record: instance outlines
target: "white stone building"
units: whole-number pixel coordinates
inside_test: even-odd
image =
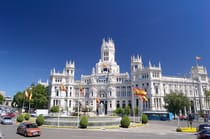
[[[49,87],[50,91],[49,98],[50,96],[49,108],[58,104],[63,110],[69,114],[74,111],[74,107],[77,107],[79,103],[86,106],[90,106],[93,108],[93,112],[97,113],[98,108],[102,105],[104,110],[104,114],[111,114],[116,108],[121,107],[130,106],[131,108],[136,107],[140,108],[140,102],[138,98],[132,95],[132,87],[139,87],[143,89],[147,92],[148,101],[143,103],[142,108],[146,111],[165,111],[164,106],[164,101],[163,97],[168,93],[177,91],[183,93],[190,98],[192,104],[190,109],[185,111],[196,112],[201,110],[209,110],[209,104],[205,100],[205,90],[209,90],[209,81],[207,71],[203,66],[196,66],[192,67],[190,77],[172,77],[162,75],[161,65],[156,66],[152,66],[150,61],[148,67],[144,67],[141,56],[131,56],[131,73],[120,73],[120,68],[115,59],[115,45],[112,39],[108,40],[103,40],[101,48],[101,57],[98,62],[92,69],[92,73],[89,75],[81,75],[81,80],[75,82],[75,63],[70,61],[66,63],[64,70],[61,72],[56,72],[54,68],[50,74],[50,78]],[[82,85],[83,91],[79,91]],[[97,104],[98,99],[101,105]],[[61,89],[63,85],[65,89]]]

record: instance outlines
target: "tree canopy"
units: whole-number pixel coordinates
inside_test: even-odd
[[[1,93],[0,95],[0,104],[3,104],[4,98],[4,97]]]
[[[18,108],[22,108],[24,99],[24,93],[22,92],[17,92],[13,98],[12,105],[12,107]]]
[[[30,107],[34,109],[39,109],[48,108],[48,88],[40,84],[36,85],[32,84],[33,85],[29,88],[21,92],[17,92],[15,96],[13,97],[12,106],[18,108],[22,108],[23,106],[28,107],[30,102]]]
[[[190,101],[189,98],[182,93],[176,92],[171,92],[170,94],[166,94],[164,97],[165,104],[165,108],[170,112],[172,112],[175,116],[175,114],[178,115],[181,113],[179,112],[185,109],[183,108],[187,108],[188,109],[190,105]]]

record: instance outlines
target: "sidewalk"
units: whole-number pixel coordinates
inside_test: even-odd
[[[176,127],[172,126],[164,125],[156,123],[150,122],[152,123],[148,123],[145,125],[140,126],[136,127],[124,128],[117,129],[113,129],[113,130],[118,131],[131,132],[146,133],[175,133],[176,131]],[[107,130],[109,130],[108,128]]]

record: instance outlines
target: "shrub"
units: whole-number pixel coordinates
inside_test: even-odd
[[[86,116],[82,116],[80,120],[80,124],[79,122],[80,128],[87,128],[88,124],[88,118]]]
[[[59,106],[52,106],[50,110],[50,112],[55,113],[59,112]]]
[[[129,115],[130,113],[130,107],[128,106],[127,105],[124,109],[124,113],[125,115]]]
[[[142,114],[142,124],[144,124],[148,123],[148,116],[146,114]]]
[[[176,131],[177,132],[182,132],[182,129],[181,128],[177,128]]]
[[[36,119],[36,123],[39,127],[40,126],[44,124],[44,118],[42,114],[40,114]]]
[[[24,119],[28,121],[30,119],[30,115],[31,114],[27,113],[24,115]]]
[[[118,115],[123,115],[123,109],[122,108],[118,108],[113,112],[116,113]]]
[[[130,124],[130,121],[128,116],[123,116],[121,120],[121,127],[126,128],[128,128]]]
[[[23,114],[22,114],[18,115],[18,116],[16,120],[18,122],[23,122],[24,118]]]

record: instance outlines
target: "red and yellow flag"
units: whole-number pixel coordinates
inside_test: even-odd
[[[29,96],[27,91],[26,89],[24,94],[27,99]]]
[[[96,103],[100,103],[100,99],[98,98],[96,98]]]
[[[29,100],[31,100],[33,95],[32,93],[32,90],[30,91]]]
[[[200,56],[196,56],[195,58],[197,61],[201,60],[201,57]]]
[[[137,87],[133,88],[133,91],[132,89],[134,96],[138,96],[140,100],[141,99],[143,101],[147,101],[148,100],[146,96],[147,94],[148,93],[144,90],[140,88]]]
[[[144,90],[140,88],[136,87],[134,88],[133,89],[133,93],[135,96],[146,95],[147,94],[145,90]]]
[[[141,101],[146,102],[144,101],[148,101],[148,100],[146,96],[139,96],[139,99],[141,99]]]
[[[63,91],[67,92],[65,91],[67,91],[66,87],[62,84],[60,86],[60,90]]]
[[[80,84],[80,88],[79,89],[82,96],[86,95],[84,93],[84,89]]]

